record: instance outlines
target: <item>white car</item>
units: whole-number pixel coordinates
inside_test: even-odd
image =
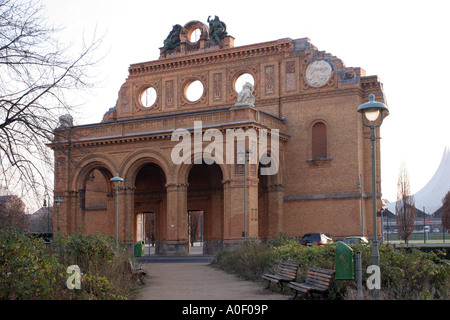
[[[358,236],[348,236],[350,237],[346,237],[343,242],[346,244],[356,243],[360,242],[361,243],[368,243],[368,241],[366,237]]]

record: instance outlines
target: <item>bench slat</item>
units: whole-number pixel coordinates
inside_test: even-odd
[[[306,279],[305,282],[306,283],[313,285],[324,286],[329,286],[330,284],[330,282],[326,282],[318,281],[314,279]]]
[[[320,273],[316,272],[308,271],[308,274],[313,276],[320,277],[326,279],[331,279],[333,276],[332,275]]]
[[[317,267],[313,267],[308,270],[313,271],[320,273],[322,273],[332,275],[335,273],[335,270],[330,269],[326,269]]]

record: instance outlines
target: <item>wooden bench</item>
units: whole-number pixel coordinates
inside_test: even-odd
[[[140,281],[141,283],[145,285],[145,279],[146,273],[141,266],[137,267],[137,268],[133,266],[133,265],[130,259],[129,264],[130,270],[132,274],[133,277],[137,277]]]
[[[325,294],[328,290],[330,288],[331,280],[334,274],[334,270],[313,267],[308,270],[305,281],[302,283],[294,282],[290,282],[288,286],[290,287],[292,291],[295,291],[295,296],[291,299],[293,300],[296,298],[298,293],[301,292],[305,294],[305,298],[309,294],[312,300],[313,298],[313,293]]]
[[[282,261],[279,265],[277,274],[263,274],[261,278],[268,281],[267,289],[270,287],[271,283],[277,283],[283,293],[284,289],[284,284],[295,280],[296,278],[298,269],[300,265],[296,263],[286,261]]]
[[[313,293],[325,294],[328,290],[330,286],[332,278],[335,272],[334,270],[315,267],[313,267],[308,270],[306,278],[303,283],[291,282],[287,285],[296,293],[292,300],[296,299],[298,292],[304,293],[305,297],[309,294],[312,300],[313,298]]]

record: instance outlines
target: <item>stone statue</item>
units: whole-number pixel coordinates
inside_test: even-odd
[[[182,28],[182,26],[178,24],[174,25],[172,30],[164,41],[164,44],[163,51],[160,53],[163,54],[168,50],[172,50],[173,49],[180,44],[180,32]]]
[[[251,83],[247,82],[243,85],[243,89],[238,93],[237,102],[234,106],[245,105],[249,105],[254,107],[255,98],[253,94],[254,90],[253,86]]]
[[[226,24],[224,22],[220,21],[218,16],[214,16],[216,17],[214,19],[210,19],[210,15],[207,20],[209,24],[209,33],[210,39],[214,41],[222,48],[222,46],[221,39],[222,39],[227,36],[226,28]]]
[[[59,128],[68,128],[73,127],[73,117],[69,114],[64,114],[59,117]]]

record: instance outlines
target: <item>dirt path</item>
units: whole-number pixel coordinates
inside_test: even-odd
[[[190,263],[177,264],[173,263],[142,264],[142,266],[147,273],[146,285],[140,291],[137,297],[138,300],[284,300],[289,299],[289,296],[271,292],[258,285],[257,283],[242,280],[235,276],[214,268],[206,264]]]

